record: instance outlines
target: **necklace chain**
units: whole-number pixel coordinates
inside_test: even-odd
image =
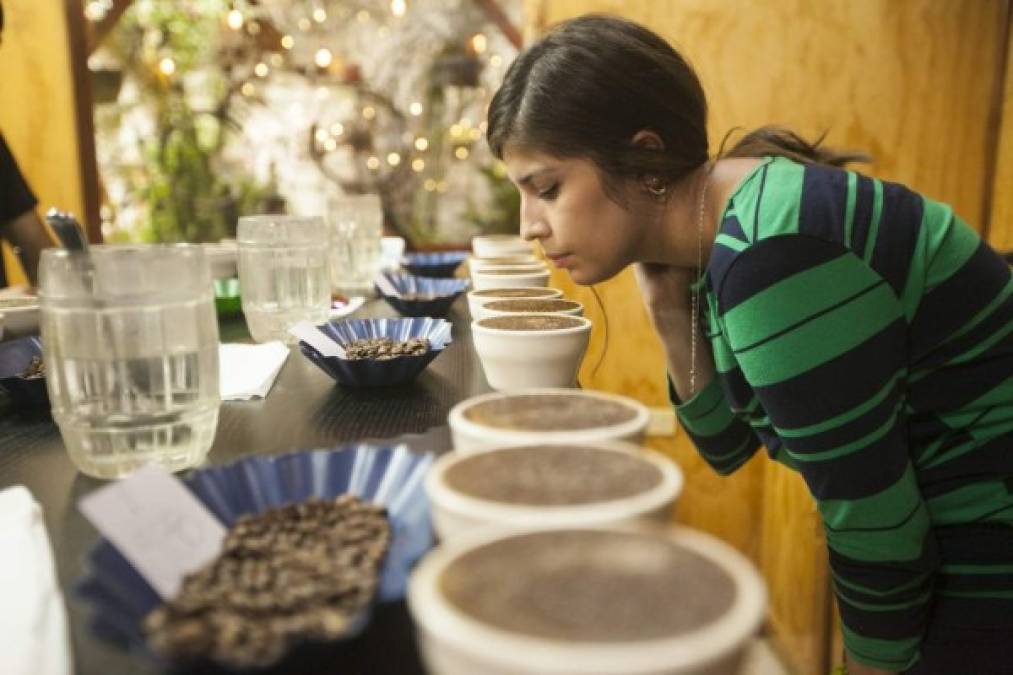
[[[703,266],[703,237],[706,197],[713,164],[706,169],[698,203],[697,224],[698,237],[697,242],[697,258],[695,272],[695,281],[691,296],[691,332],[690,397],[696,394],[696,383],[697,367],[696,358],[700,312],[700,288],[702,284]]]

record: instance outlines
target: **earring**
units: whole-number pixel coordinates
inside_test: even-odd
[[[667,192],[668,187],[659,176],[651,175],[646,178],[645,181],[646,189],[653,195],[659,197],[664,196]]]

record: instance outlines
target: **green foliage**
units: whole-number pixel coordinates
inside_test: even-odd
[[[483,233],[493,233],[516,234],[520,220],[520,194],[497,163],[481,167],[480,172],[487,180],[490,191],[490,201],[480,209],[470,202],[465,217]]]

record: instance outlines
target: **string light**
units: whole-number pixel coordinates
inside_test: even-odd
[[[473,141],[477,141],[480,140],[484,132],[478,128],[473,128],[470,133],[470,136]]]
[[[455,157],[460,160],[464,160],[468,158],[469,154],[468,147],[461,146],[455,149]]]
[[[333,152],[337,149],[338,145],[335,139],[331,138],[327,138],[324,144],[325,149],[329,152]]]
[[[227,25],[233,30],[237,31],[242,28],[244,21],[243,14],[237,9],[232,9],[227,16]]]
[[[327,68],[333,61],[333,56],[330,50],[326,48],[321,48],[316,53],[314,58],[316,65],[320,68]]]
[[[344,126],[340,123],[334,123],[330,128],[331,134],[335,136],[341,136],[344,132]]]
[[[294,38],[290,35],[284,35],[281,39],[281,44],[284,49],[289,50],[293,49],[294,43]]]
[[[407,8],[405,0],[391,0],[390,7],[392,15],[397,18],[401,18],[405,15]]]
[[[379,158],[375,156],[370,156],[367,160],[366,164],[369,169],[373,171],[378,170],[381,164]]]
[[[371,106],[367,106],[363,108],[362,113],[363,118],[367,120],[373,120],[376,116],[376,109]]]
[[[315,132],[315,136],[316,140],[320,143],[324,143],[328,140],[329,136],[326,130],[322,129],[323,128],[318,128]]]
[[[392,152],[387,155],[387,161],[390,166],[395,167],[399,165],[401,161],[401,157],[397,152]]]
[[[437,182],[433,179],[427,179],[424,183],[424,190],[431,192],[437,190]]]
[[[270,71],[266,63],[261,62],[257,63],[254,69],[255,74],[259,77],[266,77]]]
[[[252,21],[247,24],[247,32],[251,35],[258,35],[261,31],[261,27],[259,23],[260,22]]]
[[[244,96],[248,97],[252,97],[256,93],[256,89],[254,85],[249,82],[245,82],[241,88],[241,92]]]
[[[461,136],[463,130],[461,124],[453,124],[450,128],[450,133],[453,138],[457,138],[457,137]]]
[[[485,35],[481,33],[477,33],[471,39],[471,43],[474,50],[477,54],[485,53],[487,46],[487,39]]]
[[[490,63],[493,67],[497,67],[501,66],[503,61],[502,57],[498,54],[495,54],[490,57]]]
[[[414,145],[418,151],[423,152],[427,150],[429,146],[428,140],[424,137],[419,137],[415,140]]]
[[[443,193],[447,192],[448,188],[448,184],[446,180],[442,180],[437,183],[436,188],[438,192]]]
[[[312,26],[310,19],[304,17],[298,20],[298,26],[301,30],[305,32],[310,30]]]
[[[412,160],[412,167],[413,171],[418,172],[422,172],[425,168],[425,164],[424,159],[419,158]]]
[[[423,107],[421,103],[416,101],[410,104],[409,109],[410,114],[417,117],[421,115],[423,111]]]
[[[174,74],[176,70],[176,65],[174,61],[168,57],[164,57],[159,63],[159,70],[166,76],[170,76]]]
[[[313,11],[313,19],[318,23],[323,23],[327,18],[327,13],[325,9],[321,8],[318,8]]]
[[[84,13],[88,20],[95,22],[103,20],[110,9],[104,3],[97,0],[95,0],[86,4]]]

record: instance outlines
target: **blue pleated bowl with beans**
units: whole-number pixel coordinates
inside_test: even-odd
[[[445,251],[441,252],[418,252],[405,254],[401,263],[402,267],[406,272],[418,276],[444,278],[453,277],[456,270],[469,256],[468,251]]]
[[[402,385],[412,381],[441,353],[451,341],[451,324],[443,318],[423,317],[408,318],[354,319],[334,321],[316,326],[329,338],[347,349],[361,341],[387,338],[396,343],[404,343],[411,340],[423,338],[428,341],[428,348],[422,353],[401,355],[394,358],[341,358],[334,356],[326,356],[306,342],[300,341],[299,346],[302,353],[312,362],[342,385],[353,387],[377,387]]]
[[[7,394],[15,407],[25,409],[44,410],[50,406],[46,385],[42,346],[40,338],[36,336],[31,336],[0,343],[0,386]]]
[[[346,494],[384,507],[391,534],[372,603],[348,619],[341,634],[332,640],[295,640],[276,661],[253,668],[228,667],[208,659],[186,662],[166,660],[150,648],[144,633],[143,620],[163,603],[156,592],[110,542],[104,539],[89,552],[86,576],[75,586],[76,595],[90,606],[91,627],[100,637],[143,655],[164,667],[219,669],[246,672],[285,672],[288,665],[319,657],[319,651],[336,648],[358,636],[367,626],[377,602],[399,601],[405,595],[409,573],[414,565],[433,545],[429,506],[424,489],[424,477],[433,461],[433,455],[413,452],[406,446],[377,446],[357,444],[326,450],[308,450],[274,457],[258,456],[245,458],[230,464],[193,471],[182,482],[228,528],[241,517],[311,500],[331,500]]]
[[[397,294],[391,294],[379,285],[376,286],[378,292],[389,305],[405,317],[445,317],[454,301],[470,288],[470,280],[466,279],[433,278],[401,273],[385,273],[383,277]]]

